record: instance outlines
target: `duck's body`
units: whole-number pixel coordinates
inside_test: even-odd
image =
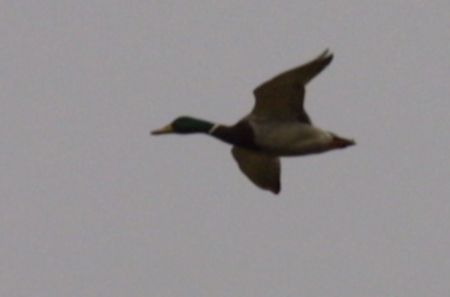
[[[230,144],[242,147],[272,155],[281,157],[294,156],[299,156],[327,151],[327,145],[333,137],[332,134],[314,126],[291,121],[273,123],[270,121],[245,119],[230,127],[219,125],[212,131],[208,133],[217,138]]]
[[[206,133],[223,141],[233,145],[232,153],[242,172],[258,186],[276,193],[280,192],[280,174],[281,168],[279,157],[286,156],[299,156],[323,152],[334,149],[347,147],[356,143],[352,140],[343,138],[314,126],[303,107],[305,85],[331,62],[332,56],[326,51],[311,62],[283,73],[277,76],[255,89],[256,104],[252,112],[233,126],[227,126],[215,124],[206,121],[188,117],[182,117],[177,119],[169,125],[161,129],[153,131],[152,134],[175,133],[185,134],[192,133]]]
[[[323,151],[326,149],[325,145],[331,140],[332,136],[328,133],[320,129],[313,126],[297,122],[289,122],[291,121],[273,123],[266,121],[251,121],[250,124],[253,128],[257,145],[264,152],[277,156],[300,156],[313,153],[318,153]]]

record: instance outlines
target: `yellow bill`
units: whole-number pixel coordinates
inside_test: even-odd
[[[151,131],[151,134],[154,135],[170,133],[174,132],[172,125],[168,125],[163,127],[162,128]]]

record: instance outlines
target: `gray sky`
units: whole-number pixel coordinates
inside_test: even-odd
[[[237,296],[380,297],[446,296],[450,290],[450,160],[449,156],[450,62],[450,1],[365,1],[190,1],[98,1],[14,0],[0,3],[1,122],[0,175],[0,296],[171,296]],[[329,47],[336,54],[333,63],[309,85],[305,106],[316,125],[357,140],[357,146],[316,156],[283,159],[282,192],[278,197],[258,189],[243,176],[229,153],[230,147],[206,136],[149,137],[148,131],[166,124],[178,115],[190,115],[231,125],[250,111],[254,101],[251,90],[263,81],[284,70],[308,61]]]

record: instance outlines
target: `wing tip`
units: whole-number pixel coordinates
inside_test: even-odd
[[[318,60],[328,60],[328,62],[329,64],[332,60],[334,56],[335,55],[331,52],[330,52],[329,48],[327,48],[315,59]]]
[[[281,191],[281,184],[278,180],[278,183],[274,186],[276,187],[271,187],[267,189],[273,193],[273,194],[278,195]]]

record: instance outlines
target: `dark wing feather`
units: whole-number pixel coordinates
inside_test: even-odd
[[[272,156],[260,153],[237,146],[233,146],[232,150],[232,154],[240,169],[254,184],[263,189],[268,190],[276,194],[280,193],[281,187],[280,179],[281,169],[280,159],[276,156]]]
[[[311,124],[311,120],[303,108],[305,89],[306,84],[310,81],[326,67],[332,61],[333,55],[326,50],[314,60],[295,68],[282,73],[261,85],[254,90],[256,101],[255,105],[250,116],[255,116],[259,118],[270,118],[282,120],[297,120],[304,123]]]

